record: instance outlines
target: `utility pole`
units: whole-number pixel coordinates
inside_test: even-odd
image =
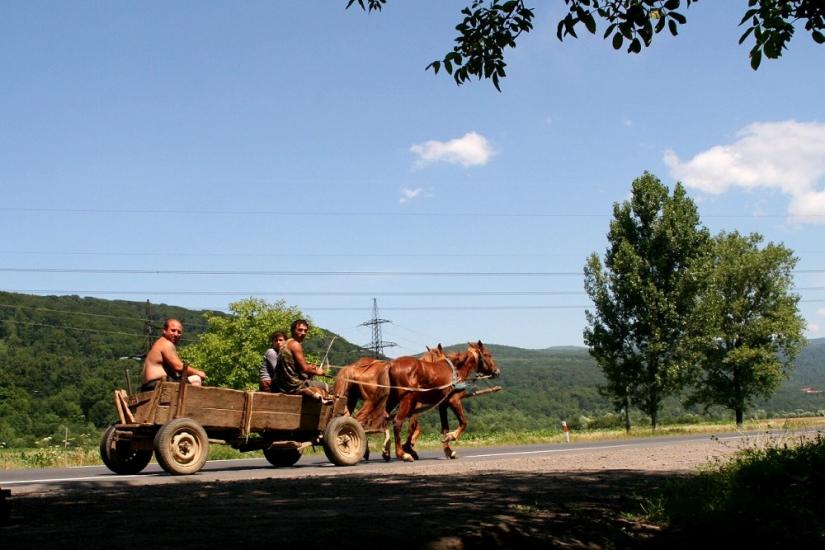
[[[148,354],[153,342],[153,327],[151,321],[151,316],[150,303],[147,298],[145,308],[145,314],[143,331],[145,339],[144,350],[144,354]]]
[[[386,342],[382,340],[381,324],[391,322],[390,320],[379,318],[376,298],[373,298],[373,315],[372,319],[361,324],[360,326],[370,326],[372,329],[372,342],[367,346],[365,346],[373,351],[373,355],[377,358],[383,356],[385,347],[392,347],[398,345],[393,342]]]

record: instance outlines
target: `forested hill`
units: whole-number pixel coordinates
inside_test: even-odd
[[[113,420],[112,389],[126,387],[127,368],[134,387],[138,384],[141,366],[137,360],[121,358],[143,354],[146,348],[146,319],[153,328],[149,343],[158,337],[164,320],[169,317],[180,319],[186,328],[182,344],[190,343],[205,329],[204,312],[163,304],[150,304],[147,318],[147,303],[71,296],[37,296],[0,292],[0,446],[30,445],[47,437],[65,433],[67,427],[71,433],[92,433]],[[363,355],[363,350],[339,337],[329,354],[332,364],[343,364]],[[305,345],[308,353],[323,351],[330,339],[330,333],[322,330]]]
[[[140,362],[123,358],[144,352],[147,339],[144,333],[147,303],[72,296],[44,297],[0,292],[0,446],[29,446],[48,437],[63,439],[67,428],[71,434],[87,434],[90,441],[97,439],[100,428],[113,420],[112,389],[124,387],[127,367],[134,385],[139,381]],[[569,347],[530,350],[486,343],[504,374],[495,383],[503,386],[504,391],[465,401],[471,416],[470,432],[480,427],[486,430],[555,428],[563,417],[573,426],[619,425],[621,420],[598,390],[604,378],[585,348]],[[802,388],[825,389],[825,339],[812,340],[797,360],[795,371],[772,398],[760,403],[746,414],[780,414],[825,411],[825,393],[804,393]],[[157,337],[164,318],[173,317],[183,320],[186,330],[184,343],[191,342],[204,328],[203,312],[162,304],[150,304],[149,324],[156,327],[150,341]],[[362,349],[339,337],[330,351],[330,363],[344,365],[365,354]],[[665,402],[663,421],[686,419],[702,411],[685,411],[676,398]],[[305,347],[309,353],[323,354],[332,334],[322,329]],[[426,425],[436,423],[438,415],[427,413],[423,419]],[[645,423],[642,415],[638,415],[637,425]],[[449,349],[466,349],[465,343]],[[718,415],[731,415],[726,411],[714,411]]]
[[[586,349],[582,347],[557,347],[535,350],[487,344],[502,371],[502,376],[499,382],[506,390],[493,399],[479,398],[476,408],[483,411],[490,407],[500,410],[512,407],[519,409],[531,423],[538,427],[565,418],[575,423],[582,421],[597,424],[619,424],[620,418],[613,414],[609,401],[600,396],[597,388],[604,383],[603,375]],[[757,414],[761,416],[811,413],[825,414],[825,338],[810,340],[795,362],[795,367],[790,376],[771,398],[759,400],[746,416]],[[678,399],[672,398],[664,402],[663,421],[678,421],[703,412],[701,408],[685,411]],[[731,411],[715,410],[713,414],[727,418]],[[449,350],[461,350],[463,346],[449,346]],[[812,388],[815,393],[805,393],[804,388]],[[646,421],[639,415],[639,421]]]

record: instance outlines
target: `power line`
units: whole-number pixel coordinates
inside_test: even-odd
[[[17,320],[13,319],[0,319],[0,322],[6,322],[20,325],[35,326],[84,332],[98,333],[120,335],[138,338],[144,338],[145,334],[140,334],[89,328],[75,327],[67,325],[58,325]],[[185,337],[180,338],[183,340],[191,342],[195,340]]]
[[[448,272],[444,271],[343,271],[286,271],[264,270],[207,270],[141,269],[58,268],[30,268],[0,267],[0,272],[17,273],[117,274],[187,275],[278,276],[421,276],[474,277],[478,276],[515,277],[560,276],[568,276],[583,277],[581,272],[542,271],[528,272],[509,272],[499,271],[495,272],[463,271]],[[791,271],[792,274],[816,274],[825,273],[825,269],[803,269]]]
[[[521,277],[544,276],[582,276],[582,272],[470,272],[408,271],[281,271],[259,270],[186,270],[164,269],[109,269],[87,268],[30,268],[0,267],[0,272],[19,273],[65,273],[88,274],[125,274],[178,275],[233,275],[256,276],[508,276]]]
[[[394,292],[320,291],[278,292],[258,291],[177,291],[135,290],[109,290],[45,289],[2,289],[0,292],[33,293],[78,294],[124,294],[147,295],[243,296],[293,296],[324,297],[395,296],[399,297],[438,296],[529,296],[573,295],[580,296],[587,294],[583,291],[439,291],[404,291]]]
[[[142,321],[142,318],[112,315],[91,313],[67,310],[61,310],[48,308],[44,308],[33,306],[29,306],[17,304],[0,304],[0,308],[6,308],[13,309],[22,308],[46,312],[77,315],[104,318],[125,320],[134,321]]]
[[[185,209],[158,209],[154,208],[134,209],[115,208],[111,209],[95,208],[43,208],[21,207],[0,207],[0,211],[24,213],[110,214],[133,214],[161,216],[175,215],[270,216],[288,216],[292,217],[321,216],[350,217],[439,217],[450,218],[463,217],[474,218],[478,217],[478,212],[401,212],[378,211],[334,211],[258,210]],[[485,212],[485,218],[613,218],[612,203],[605,213],[581,212]],[[788,213],[777,214],[729,214],[703,215],[702,219],[763,219],[786,218],[791,217]],[[815,219],[825,217],[825,214],[799,214],[792,217],[806,219],[811,218]]]

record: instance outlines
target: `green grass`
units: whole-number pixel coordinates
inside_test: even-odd
[[[684,533],[703,533],[703,537],[713,537],[718,541],[737,541],[741,544],[768,547],[780,544],[787,547],[822,547],[825,542],[825,435],[820,431],[814,438],[803,437],[757,440],[729,460],[710,466],[690,477],[670,479],[646,506],[648,519]]]

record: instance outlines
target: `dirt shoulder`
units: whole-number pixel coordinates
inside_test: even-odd
[[[90,484],[61,491],[13,496],[11,524],[0,527],[0,538],[5,548],[113,548],[147,544],[159,548],[229,545],[233,547],[369,548],[390,545],[395,548],[638,548],[655,546],[665,535],[659,527],[634,520],[648,496],[668,477],[686,474],[701,465],[733,453],[736,447],[713,441],[608,450],[609,443],[588,451],[509,458],[493,462],[461,458],[454,460],[429,460],[410,464],[376,461],[349,469],[331,468],[329,474],[290,478],[288,471],[301,475],[300,469],[278,470],[278,476],[250,480],[210,481],[205,474],[158,485]]]

